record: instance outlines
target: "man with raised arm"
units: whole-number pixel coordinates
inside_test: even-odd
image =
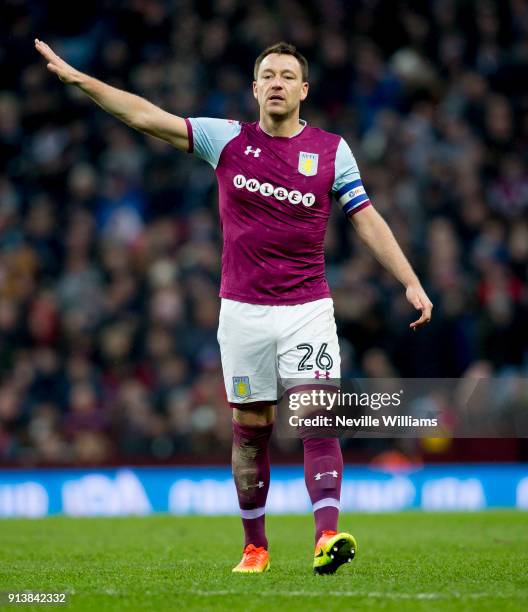
[[[300,105],[308,93],[308,63],[293,46],[282,42],[265,49],[255,60],[253,94],[259,105],[259,120],[251,123],[209,118],[180,118],[161,109],[140,97],[117,89],[74,69],[54,53],[43,41],[35,40],[35,47],[47,61],[47,68],[66,83],[77,86],[105,110],[137,130],[159,138],[208,162],[215,169],[219,186],[219,202],[223,241],[220,321],[218,333],[226,392],[233,411],[232,467],[245,536],[242,560],[232,571],[259,573],[269,570],[268,544],[265,531],[265,504],[270,481],[269,442],[274,422],[278,379],[339,379],[340,357],[332,301],[325,273],[323,244],[333,197],[372,253],[404,286],[407,299],[422,315],[409,326],[414,329],[430,321],[432,305],[387,224],[372,205],[363,186],[357,164],[347,143],[339,136],[311,126],[300,118]],[[337,438],[303,436],[305,479],[315,518],[314,573],[332,573],[355,556],[357,545],[353,535],[337,530],[343,461]]]

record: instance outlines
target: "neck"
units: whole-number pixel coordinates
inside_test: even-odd
[[[295,135],[300,129],[299,113],[293,113],[291,116],[278,117],[262,114],[261,112],[259,122],[261,129],[270,135],[275,136],[290,137]]]

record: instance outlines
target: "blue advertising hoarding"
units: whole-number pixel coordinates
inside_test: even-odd
[[[57,514],[80,516],[146,515],[159,512],[180,515],[197,514],[201,515],[238,514],[236,492],[228,467],[142,468],[122,468],[113,469],[70,469],[0,470],[0,517],[39,517]],[[341,500],[343,511],[376,512],[420,509],[428,511],[479,510],[490,508],[515,508],[528,511],[528,465],[466,465],[428,466],[411,470],[390,472],[361,466],[345,466]],[[273,469],[267,505],[267,513],[284,514],[310,512],[311,506],[305,487],[302,466],[281,466]]]

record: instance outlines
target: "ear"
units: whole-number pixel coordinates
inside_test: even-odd
[[[308,94],[309,86],[308,82],[304,82],[302,86],[300,98],[301,101],[304,101],[306,98]]]
[[[252,85],[253,91],[253,95],[256,100],[258,100],[257,86],[257,82],[255,81],[254,80]]]

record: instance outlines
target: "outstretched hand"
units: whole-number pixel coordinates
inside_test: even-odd
[[[431,316],[433,305],[424,290],[420,285],[408,285],[406,292],[406,298],[414,307],[422,313],[419,319],[410,324],[410,328],[414,330],[419,327],[427,323],[431,320]]]
[[[74,84],[78,82],[80,73],[74,68],[62,59],[45,43],[35,38],[35,48],[44,58],[48,62],[47,67],[49,71],[57,75],[62,82],[69,84]]]

